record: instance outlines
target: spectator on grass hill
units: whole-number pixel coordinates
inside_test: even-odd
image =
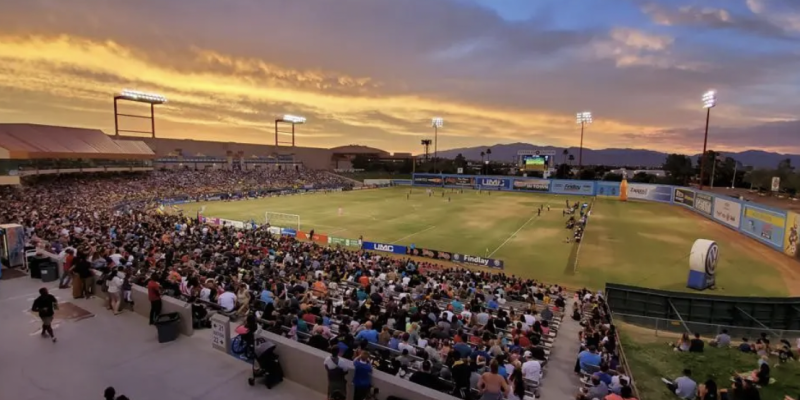
[[[697,392],[697,383],[691,379],[691,370],[687,369],[683,369],[683,375],[672,381],[662,378],[662,380],[672,392],[674,392],[680,399],[689,400],[695,399]]]
[[[690,343],[689,352],[697,353],[701,353],[705,350],[704,349],[705,342],[700,338],[700,334],[695,332],[694,336],[694,340],[693,338]]]
[[[723,329],[721,333],[716,336],[715,339],[709,342],[709,346],[716,347],[725,348],[729,347],[731,342],[731,338],[729,334],[727,329]]]

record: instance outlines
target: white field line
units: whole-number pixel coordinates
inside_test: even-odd
[[[340,228],[326,233],[327,235],[331,235],[340,232],[345,231],[348,229],[346,228]]]
[[[414,236],[431,230],[437,227],[435,226],[430,226],[430,227],[403,237],[392,242],[389,244],[395,244],[401,241],[409,238]]]
[[[518,233],[533,220],[538,216],[534,215],[533,215],[513,233],[500,245],[486,257],[490,257],[493,255],[498,251]]]

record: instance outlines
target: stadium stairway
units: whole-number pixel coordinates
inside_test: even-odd
[[[565,315],[559,330],[559,340],[554,341],[553,346],[550,350],[550,357],[548,363],[547,376],[540,389],[541,398],[546,400],[559,399],[573,399],[577,393],[581,383],[578,376],[574,373],[574,369],[578,353],[578,339],[581,328],[579,322],[573,320],[570,316],[570,311],[574,305],[574,297],[564,311]]]

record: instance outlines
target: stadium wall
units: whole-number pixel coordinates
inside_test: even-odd
[[[800,214],[745,201],[732,197],[698,190],[693,188],[667,185],[627,183],[627,195],[629,200],[658,202],[686,208],[700,215],[758,241],[777,251],[781,252],[791,257],[800,259]],[[498,176],[480,176],[437,174],[414,174],[411,182],[413,186],[428,187],[461,188],[468,187],[476,189],[582,196],[620,197],[621,184],[616,182],[568,180],[548,180],[537,178]]]

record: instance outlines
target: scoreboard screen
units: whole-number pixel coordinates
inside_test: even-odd
[[[522,155],[522,169],[525,171],[535,171],[542,172],[547,170],[550,160],[551,156],[545,155]]]

